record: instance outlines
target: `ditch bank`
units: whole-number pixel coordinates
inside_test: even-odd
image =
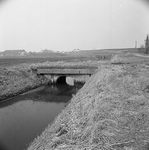
[[[18,95],[41,86],[45,84],[48,84],[49,80],[43,76],[39,76],[39,77],[30,69],[29,65],[22,65],[14,67],[8,68],[10,67],[4,68],[0,68],[0,101],[5,101],[5,100],[14,96]]]
[[[73,97],[68,105],[56,118],[53,123],[46,128],[39,137],[34,140],[28,148],[28,150],[71,150],[97,150],[101,149],[108,150],[147,150],[149,147],[149,79],[149,66],[146,64],[139,65],[108,65],[101,67],[99,71],[90,78],[79,92]]]

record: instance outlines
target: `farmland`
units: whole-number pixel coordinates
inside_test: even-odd
[[[40,136],[35,139],[28,148],[30,150],[37,149],[56,149],[58,150],[63,149],[67,150],[72,149],[84,150],[97,149],[103,149],[107,150],[111,149],[116,150],[118,149],[123,150],[146,150],[149,146],[148,134],[149,134],[148,126],[149,114],[148,90],[149,80],[148,78],[149,74],[149,60],[148,56],[123,51],[116,53],[110,53],[110,59],[104,60],[97,59],[97,55],[93,55],[76,57],[46,58],[10,58],[1,59],[0,81],[1,99],[21,93],[49,82],[47,79],[42,76],[38,77],[34,72],[38,67],[45,68],[64,68],[75,67],[80,68],[85,67],[93,67],[98,68],[95,74],[90,78],[79,92],[75,95],[73,97],[71,101],[68,105],[57,117],[54,122],[45,129]],[[105,54],[101,56],[107,55]]]
[[[139,49],[131,48],[127,48],[125,49],[112,49],[94,50],[82,50],[74,52],[68,52],[65,54],[61,56],[57,55],[51,56],[39,56],[41,55],[35,56],[30,56],[8,57],[0,57],[0,67],[3,66],[11,66],[24,63],[42,63],[47,61],[52,62],[60,61],[71,62],[79,62],[91,60],[94,61],[106,61],[111,59],[114,55],[119,54],[129,53],[134,54],[132,53],[137,53],[141,50]]]
[[[56,61],[60,61],[62,60],[69,61],[75,58],[73,57],[4,57],[6,58],[2,57],[0,59],[0,67],[7,66],[7,67],[16,65],[24,63],[31,63],[29,64],[33,63],[51,61],[51,62]]]
[[[5,57],[0,57],[0,66],[10,66],[19,64],[24,63],[40,63],[48,61],[51,62],[57,61],[74,62],[78,62],[92,60],[96,61],[101,60],[110,60],[113,54],[120,53],[124,51],[124,50],[91,50],[81,50],[77,52],[66,52],[68,53],[61,55],[63,56],[55,55],[54,56],[52,55],[50,56],[49,54],[44,56],[39,56],[41,55],[35,56],[20,56],[14,57],[9,56]]]
[[[102,65],[110,63],[115,64],[126,64],[139,63],[143,63],[148,62],[148,56],[127,52],[127,53],[123,50],[119,51],[113,50],[109,50],[101,51],[95,50],[93,51],[89,51],[87,56],[87,51],[83,51],[75,52],[60,57],[59,56],[53,57],[10,57],[12,58],[5,57],[7,58],[1,57],[0,60],[0,88],[1,92],[0,95],[0,99],[6,98],[23,92],[41,85],[48,82],[44,77],[37,77],[36,73],[32,72],[38,68],[38,67],[43,68],[97,68]]]

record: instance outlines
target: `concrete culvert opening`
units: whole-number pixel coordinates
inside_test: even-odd
[[[57,79],[56,83],[59,84],[66,84],[72,86],[74,86],[74,79],[70,77],[62,76],[61,76]]]
[[[66,77],[66,83],[71,86],[74,86],[74,79],[70,77]]]
[[[56,82],[56,86],[59,91],[64,92],[69,92],[73,89],[73,85],[74,85],[73,81],[71,81],[71,79],[74,80],[72,78],[70,79],[70,77],[63,76],[59,76],[61,77],[57,78]]]
[[[62,76],[58,77],[58,78],[56,82],[58,84],[67,84],[66,81],[66,76]]]

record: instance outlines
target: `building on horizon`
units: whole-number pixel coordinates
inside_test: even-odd
[[[6,50],[3,52],[3,56],[23,56],[27,55],[27,53],[24,49],[22,50]]]

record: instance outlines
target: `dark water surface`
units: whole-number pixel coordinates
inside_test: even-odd
[[[0,103],[0,150],[23,150],[27,148],[29,144],[33,141],[36,136],[41,134],[42,131],[46,128],[48,124],[52,122],[57,115],[64,109],[67,104],[67,102],[71,99],[72,95],[76,93],[83,85],[82,84],[78,84],[72,87],[64,85],[59,86],[55,85],[50,85],[44,86],[26,93],[15,97],[7,101]]]

